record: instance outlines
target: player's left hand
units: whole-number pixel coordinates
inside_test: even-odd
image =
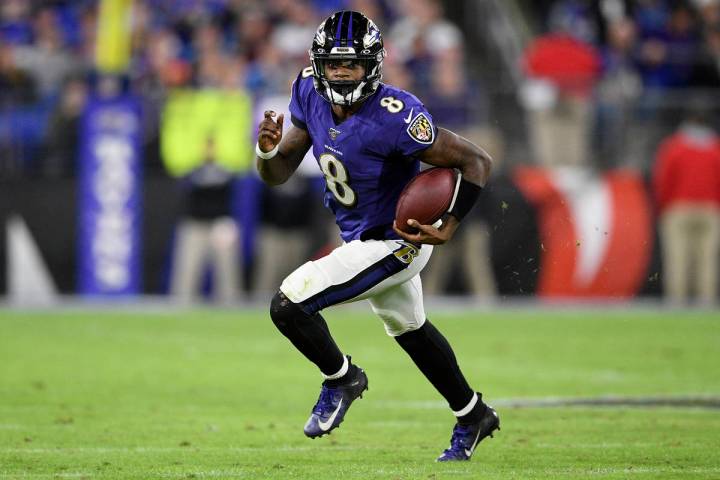
[[[397,224],[393,221],[393,228],[397,234],[406,240],[412,243],[438,245],[448,242],[453,236],[455,231],[459,225],[459,221],[453,215],[448,215],[439,229],[431,225],[423,225],[413,218],[407,221],[408,225],[418,230],[418,232],[414,234],[407,233],[397,228]]]

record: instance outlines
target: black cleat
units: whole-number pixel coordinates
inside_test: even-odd
[[[321,437],[339,426],[353,401],[362,397],[362,393],[368,389],[368,380],[364,371],[358,367],[354,367],[355,372],[349,380],[341,385],[330,387],[323,382],[318,400],[313,409],[310,417],[306,423],[304,429],[305,435],[311,438]]]
[[[466,425],[456,424],[454,428],[449,448],[444,451],[441,456],[437,458],[437,462],[454,461],[462,461],[469,460],[480,441],[487,437],[493,437],[493,432],[500,429],[500,425],[499,418],[496,411],[488,405],[486,405],[486,410],[481,419],[476,423]]]

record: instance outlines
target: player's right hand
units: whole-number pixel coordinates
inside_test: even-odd
[[[395,222],[393,222],[393,228],[397,234],[407,241],[416,244],[421,244],[440,245],[448,242],[453,236],[459,225],[459,221],[454,215],[448,215],[443,222],[439,229],[431,225],[422,225],[417,220],[411,219],[407,219],[407,224],[418,231],[413,234],[400,230]]]
[[[283,128],[284,114],[280,114],[275,122],[274,117],[277,115],[275,111],[268,110],[264,112],[264,118],[258,128],[258,143],[261,151],[268,152],[274,149],[281,141]]]

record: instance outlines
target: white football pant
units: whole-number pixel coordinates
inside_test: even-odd
[[[432,245],[417,246],[401,240],[354,240],[337,248],[325,257],[301,265],[282,282],[280,289],[292,302],[298,304],[306,314],[313,315],[329,306],[368,299],[374,312],[383,320],[388,335],[395,336],[420,328],[426,319],[423,303],[422,285],[419,274],[428,262],[433,249]]]

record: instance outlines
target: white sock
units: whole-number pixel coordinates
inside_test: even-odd
[[[457,417],[461,417],[466,415],[470,413],[477,403],[478,399],[478,397],[477,393],[474,393],[472,398],[468,404],[462,409],[458,411],[453,411],[454,415]]]
[[[349,366],[349,362],[347,357],[343,355],[343,364],[339,371],[331,375],[328,375],[322,374],[325,379],[328,380],[333,380],[338,379],[342,377],[348,372]]]

